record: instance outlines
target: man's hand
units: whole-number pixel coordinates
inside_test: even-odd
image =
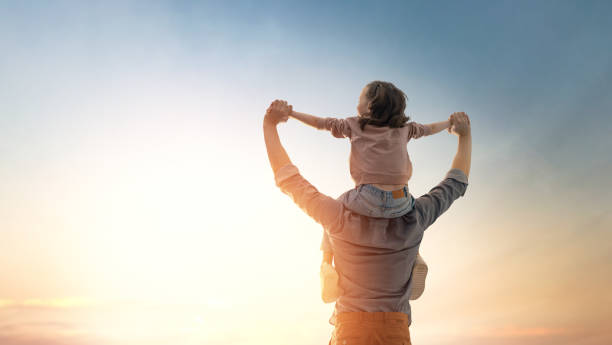
[[[470,134],[471,132],[470,122],[469,118],[467,114],[463,112],[454,112],[450,117],[451,125],[448,131],[459,136],[465,136]]]
[[[282,100],[274,100],[271,104],[267,110],[264,119],[264,123],[270,124],[272,125],[276,125],[281,122],[285,122],[288,120],[289,116],[292,112],[292,106],[287,104],[287,102]]]

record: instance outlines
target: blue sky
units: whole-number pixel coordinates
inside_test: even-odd
[[[440,329],[447,330],[448,343],[460,337],[470,343],[519,340],[528,344],[581,340],[585,344],[605,344],[611,337],[602,322],[612,317],[602,306],[612,299],[608,286],[612,283],[610,198],[612,79],[612,5],[608,1],[316,2],[0,2],[0,179],[0,276],[13,277],[0,283],[0,314],[27,308],[20,325],[26,332],[33,319],[49,322],[60,318],[84,334],[111,340],[154,343],[138,332],[148,325],[141,322],[115,340],[104,333],[111,316],[82,325],[75,321],[111,301],[140,300],[133,305],[163,304],[175,319],[208,319],[207,308],[245,309],[244,322],[266,309],[264,327],[286,322],[281,313],[287,304],[299,300],[301,326],[315,331],[303,342],[327,341],[330,306],[318,302],[319,228],[275,188],[263,144],[260,121],[271,100],[286,99],[296,110],[322,116],[353,116],[361,88],[373,79],[391,81],[408,95],[407,114],[416,122],[444,121],[453,111],[465,111],[472,118],[474,147],[470,185],[465,197],[430,229],[420,249],[432,272],[424,297],[413,305],[417,343],[442,344]],[[322,191],[336,197],[353,185],[348,172],[349,143],[291,121],[280,127],[281,139],[300,170]],[[416,196],[425,193],[445,175],[456,148],[456,138],[443,133],[409,143],[414,171],[409,187]],[[83,310],[53,309],[67,299],[87,300]],[[157,334],[183,340],[176,325]],[[287,279],[268,283],[260,275],[280,273]],[[203,332],[190,335],[193,342],[213,340]],[[31,304],[48,306],[50,313],[29,309]],[[277,333],[277,342],[285,344],[291,333]],[[61,329],[48,333],[65,344]],[[553,316],[569,309],[572,315],[560,320]],[[231,190],[249,191],[239,201]],[[195,306],[186,311],[177,306],[188,301]],[[543,310],[530,313],[520,305]],[[225,332],[236,333],[229,322]]]

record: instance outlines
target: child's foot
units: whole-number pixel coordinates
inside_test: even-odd
[[[421,256],[417,252],[417,256],[412,270],[412,289],[411,293],[410,300],[415,300],[419,298],[422,294],[424,292],[426,276],[428,271],[428,267],[426,263]]]
[[[320,270],[321,294],[322,300],[326,303],[330,303],[335,301],[339,297],[343,290],[339,286],[339,278],[338,274],[332,265],[326,262],[322,262]]]

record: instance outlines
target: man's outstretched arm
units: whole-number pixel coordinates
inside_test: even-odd
[[[452,163],[451,169],[447,174],[443,181],[429,191],[427,194],[423,195],[416,200],[415,208],[419,209],[419,222],[424,229],[428,228],[439,216],[445,212],[456,199],[464,195],[468,184],[468,178],[471,162],[471,134],[469,118],[465,113],[454,113],[451,117],[452,126],[451,133],[458,135],[458,149]]]
[[[269,108],[264,119],[264,137],[270,164],[274,172],[276,183],[283,193],[289,195],[298,206],[312,218],[317,222],[323,225],[327,230],[336,228],[340,219],[342,207],[340,202],[320,192],[305,179],[300,175],[298,169],[291,162],[287,154],[280,141],[276,127],[279,122],[286,121],[286,117],[291,108],[285,102],[276,100]]]
[[[286,105],[286,102],[275,100],[268,110],[264,118],[263,125],[264,137],[270,164],[275,173],[280,168],[285,165],[292,164],[289,157],[281,143],[278,135],[277,124],[280,122],[286,121],[286,117],[291,111],[291,106]]]
[[[450,131],[458,136],[458,149],[451,166],[452,169],[458,169],[464,172],[468,178],[471,164],[471,157],[472,145],[471,130],[469,118],[465,113],[461,112],[459,113],[455,113],[451,115],[453,125]]]

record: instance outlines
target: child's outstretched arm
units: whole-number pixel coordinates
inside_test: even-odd
[[[410,122],[407,124],[409,128],[408,133],[408,137],[414,139],[422,138],[424,136],[428,136],[439,132],[450,127],[452,125],[450,117],[449,120],[428,124],[422,124],[414,122]]]
[[[322,125],[324,121],[324,119],[323,118],[308,114],[295,111],[292,111],[289,116],[298,120],[310,126],[318,129],[322,129]]]
[[[443,121],[424,125],[426,129],[426,134],[424,135],[432,135],[437,133],[443,130],[450,128],[450,120],[445,120],[447,121]]]
[[[345,119],[340,119],[328,117],[323,118],[308,114],[294,111],[292,110],[289,116],[294,118],[308,125],[321,130],[327,130],[331,132],[334,137],[341,138],[351,138],[351,133],[350,127]]]

